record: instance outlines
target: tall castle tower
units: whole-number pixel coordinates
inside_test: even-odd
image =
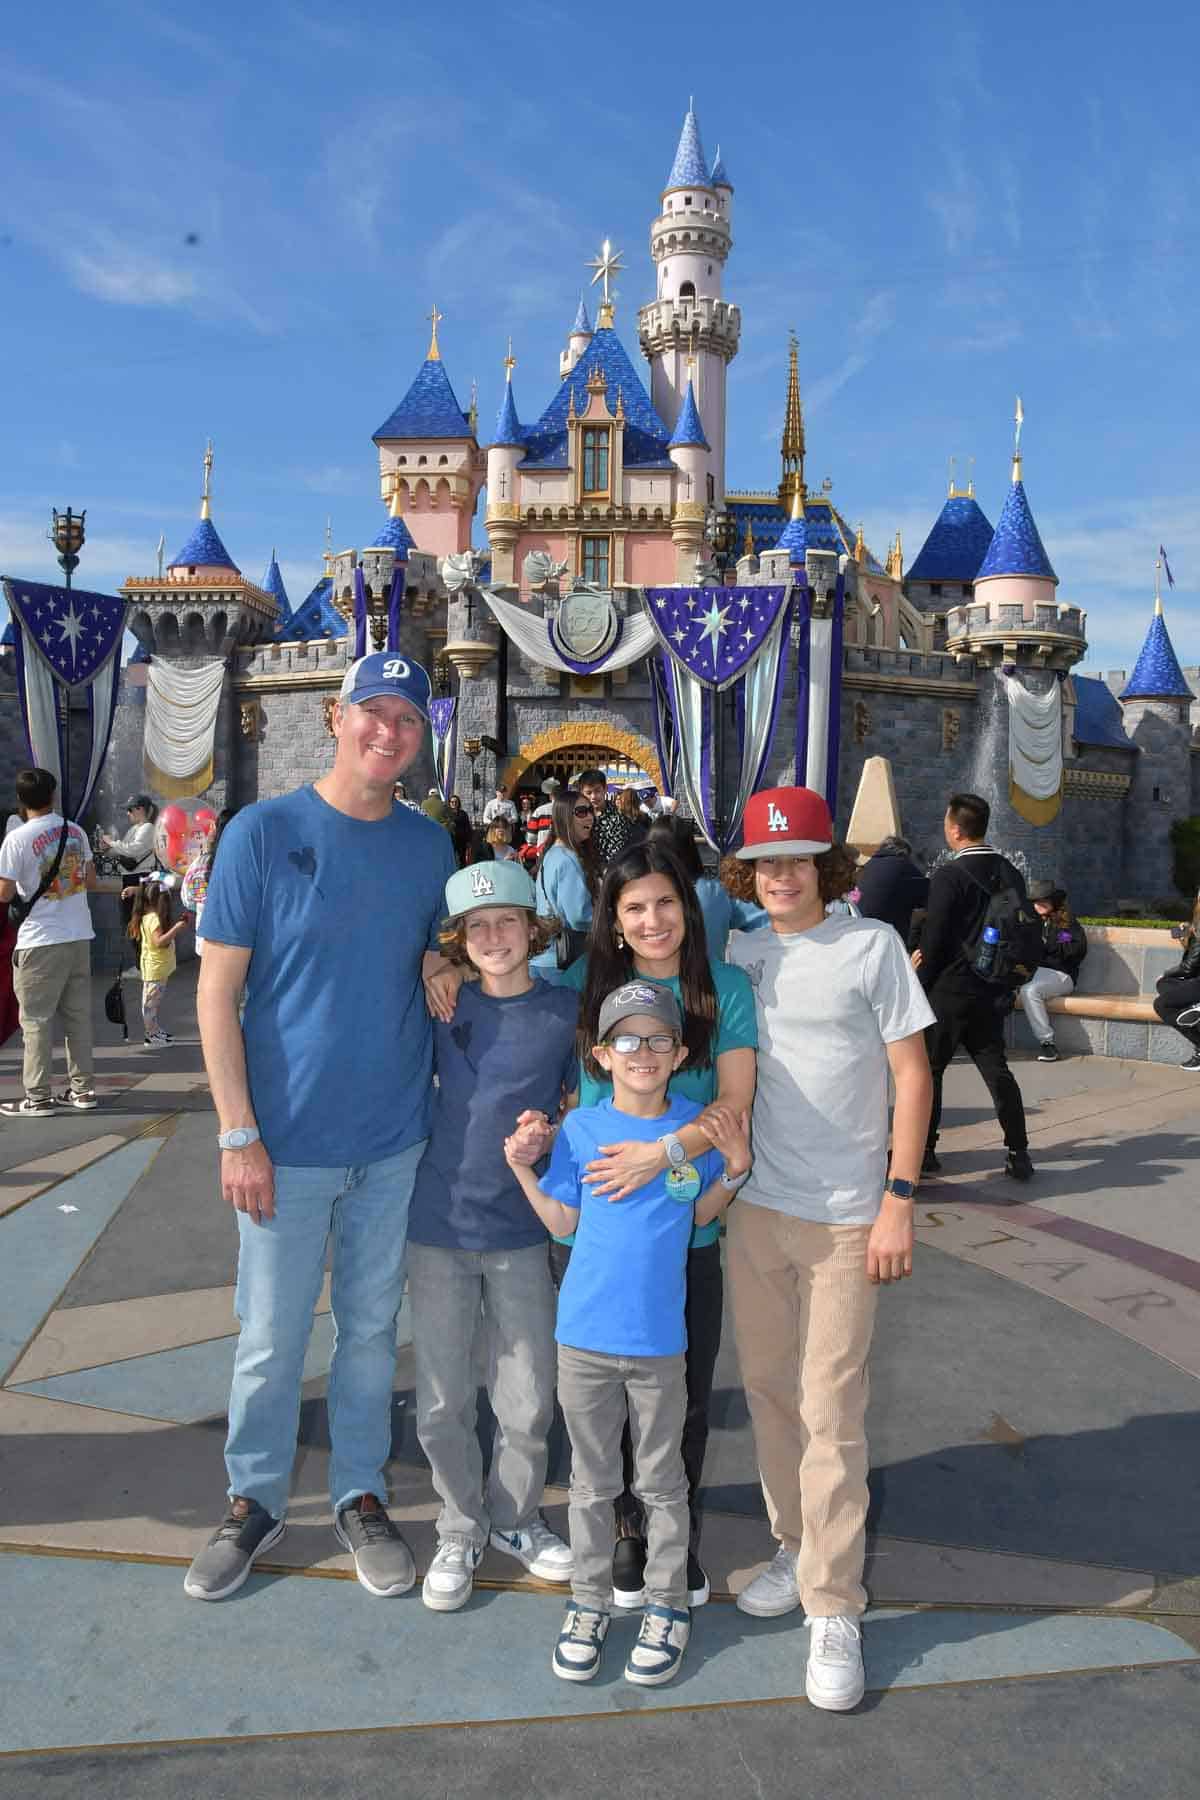
[[[639,342],[651,366],[651,399],[657,415],[673,430],[685,401],[690,377],[704,440],[702,503],[723,506],[725,490],[726,369],[739,348],[740,310],[722,298],[723,269],[732,245],[731,220],[733,190],[719,152],[711,169],[705,155],[694,110],[689,104],[676,154],[651,232],[651,253],[656,266],[656,299],[639,310]]]

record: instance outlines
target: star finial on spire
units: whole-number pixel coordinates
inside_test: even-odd
[[[214,460],[213,451],[213,443],[210,437],[207,441],[203,462],[204,472],[200,518],[205,519],[210,519],[211,475]]]
[[[507,341],[507,354],[503,363],[506,373],[506,381],[511,382],[513,370],[517,364],[517,360],[513,354],[511,334]]]
[[[1015,415],[1015,430],[1012,479],[1014,483],[1021,480],[1021,434],[1024,421],[1024,412],[1021,398],[1019,394],[1016,398]]]
[[[588,260],[587,266],[595,271],[592,277],[592,285],[602,282],[603,309],[608,316],[603,322],[611,326],[612,296],[610,289],[610,280],[623,270],[620,252],[612,250],[611,241],[607,237],[603,242],[599,256]]]
[[[427,315],[431,322],[431,340],[426,360],[431,361],[440,360],[440,350],[438,342],[438,327],[445,316],[434,304],[429,315]]]

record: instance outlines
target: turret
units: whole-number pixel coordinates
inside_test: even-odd
[[[705,503],[724,505],[726,369],[739,347],[741,312],[722,298],[723,268],[732,245],[731,224],[732,188],[723,166],[711,171],[705,156],[696,115],[690,103],[676,153],[651,231],[651,253],[656,266],[656,299],[639,310],[639,342],[651,366],[651,398],[656,412],[670,428],[675,425],[690,379],[708,450],[705,472]]]
[[[577,311],[568,339],[567,347],[560,355],[560,377],[564,378],[569,374],[586,350],[592,338],[592,330],[582,292],[580,292]]]
[[[474,424],[460,406],[446,372],[438,341],[438,326],[443,316],[433,307],[430,345],[425,361],[403,399],[373,437],[379,451],[381,495],[390,501],[394,482],[399,482],[400,500],[419,548],[438,557],[469,549],[475,505],[485,477],[485,460],[477,442]]]
[[[1183,673],[1169,635],[1158,590],[1161,556],[1156,571],[1154,608],[1147,634],[1133,671],[1121,691],[1125,731],[1140,752],[1133,763],[1122,891],[1152,900],[1173,895],[1174,859],[1170,833],[1173,823],[1191,812],[1191,716],[1194,696]]]
[[[515,363],[510,339],[505,364],[505,389],[493,439],[487,450],[487,501],[486,526],[492,557],[494,582],[505,584],[516,583],[513,554],[519,530],[520,510],[517,495],[517,469],[526,449],[513,395],[512,374]]]

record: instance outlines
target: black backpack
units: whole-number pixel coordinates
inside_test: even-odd
[[[963,952],[972,975],[995,989],[1011,991],[1025,984],[1040,965],[1043,954],[1042,921],[1033,906],[1014,884],[999,872],[984,881],[963,863],[964,871],[977,886],[988,895],[988,905],[974,933],[963,942]]]

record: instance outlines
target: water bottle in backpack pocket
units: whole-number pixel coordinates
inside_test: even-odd
[[[997,875],[985,883],[968,870],[969,877],[989,896],[988,905],[974,936],[964,941],[963,949],[968,965],[977,978],[998,989],[1012,991],[1029,981],[1042,961],[1043,947],[1041,920],[1032,905],[1018,889]]]

